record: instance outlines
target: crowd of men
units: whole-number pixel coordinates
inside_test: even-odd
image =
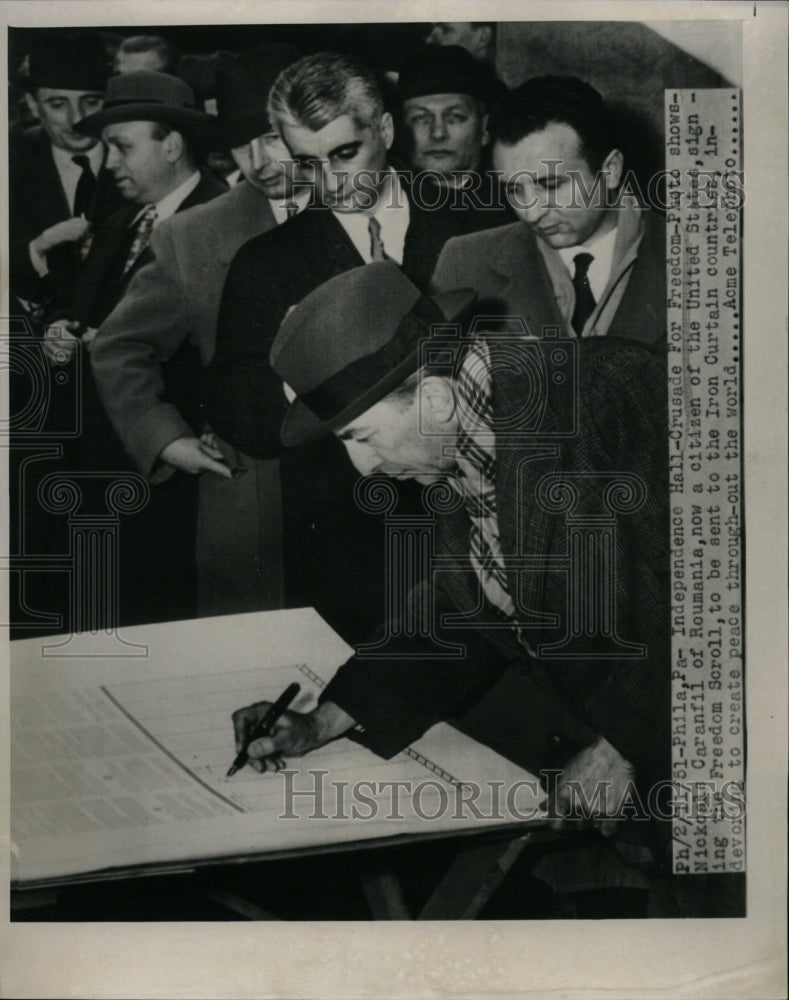
[[[359,643],[414,609],[392,608],[387,524],[357,500],[360,473],[390,476],[399,515],[424,514],[424,491],[448,476],[462,500],[439,517],[438,553],[456,555],[458,569],[437,575],[415,601],[433,619],[445,607],[469,619],[448,635],[470,647],[460,662],[437,659],[429,628],[412,628],[400,660],[354,658],[339,671],[316,714],[287,714],[273,735],[249,751],[260,770],[271,753],[303,752],[360,725],[375,751],[388,756],[491,684],[507,665],[526,671],[595,736],[565,767],[565,778],[651,785],[668,775],[669,652],[666,502],[663,221],[620,191],[626,167],[615,122],[599,92],[576,77],[531,78],[509,92],[492,70],[495,25],[442,22],[399,66],[396,85],[383,85],[358,55],[272,44],[216,61],[211,115],[174,71],[177,55],[161,38],[127,38],[111,60],[99,36],[91,33],[48,35],[28,53],[17,80],[35,125],[15,128],[10,153],[11,294],[54,369],[82,362],[80,437],[62,444],[62,468],[109,473],[135,470],[151,484],[149,504],[121,522],[118,612],[95,627],[310,605],[349,641]],[[574,516],[617,515],[615,535],[596,535],[597,569],[568,567],[567,510],[544,483],[574,492]],[[452,368],[425,365],[420,346],[446,324],[464,331]],[[571,624],[579,630],[558,660],[544,655],[567,630],[579,576],[582,590],[607,575],[611,592],[592,595]],[[604,477],[624,478],[631,505],[607,494]],[[239,740],[264,708],[255,705],[236,716]],[[653,857],[664,862],[667,843],[657,838]]]

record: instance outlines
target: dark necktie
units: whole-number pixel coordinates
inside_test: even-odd
[[[576,334],[580,337],[589,317],[595,309],[596,303],[588,278],[588,269],[594,258],[593,254],[585,253],[579,253],[574,258],[575,270],[572,281],[575,292],[575,306],[571,322]]]
[[[149,244],[157,215],[156,207],[152,204],[146,207],[144,212],[137,222],[135,235],[127,257],[123,272],[124,276],[130,270]]]
[[[96,179],[93,173],[88,157],[84,155],[74,155],[71,160],[83,170],[76,187],[72,215],[77,216],[83,216],[89,220],[92,213],[92,206],[96,188]]]
[[[379,221],[374,217],[370,217],[368,221],[368,229],[370,236],[371,244],[371,255],[372,261],[385,261],[393,259],[387,255],[385,251],[384,244],[381,238],[381,226]]]

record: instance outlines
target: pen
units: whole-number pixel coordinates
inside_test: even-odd
[[[272,728],[299,693],[300,685],[296,682],[292,682],[269,709],[260,721],[253,727],[245,746],[237,755],[227,773],[226,777],[230,777],[248,762],[248,747],[256,740],[269,734]]]

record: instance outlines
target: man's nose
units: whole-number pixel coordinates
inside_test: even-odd
[[[351,440],[345,440],[344,443],[350,459],[357,470],[361,475],[368,475],[375,471],[379,463],[376,455],[370,447],[362,443]]]
[[[447,126],[440,114],[433,117],[431,124],[431,137],[438,140],[446,137],[447,133]]]
[[[251,141],[250,145],[252,164],[254,170],[259,171],[269,165],[271,160],[267,147],[262,137],[256,137]]]
[[[113,146],[108,144],[107,148],[105,164],[106,168],[111,171],[117,167],[119,163],[118,150]]]
[[[332,195],[337,196],[342,194],[346,185],[349,174],[349,171],[340,170],[333,168],[327,163],[323,165],[322,174],[323,183],[327,191]]]
[[[540,192],[532,183],[526,182],[519,186],[512,199],[513,207],[519,217],[531,225],[536,225],[548,211],[547,197],[544,192]]]
[[[79,106],[79,102],[74,100],[69,100],[67,107],[67,115],[68,127],[71,129],[85,116],[82,112]]]

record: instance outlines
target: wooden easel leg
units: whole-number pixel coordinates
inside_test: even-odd
[[[419,914],[418,920],[474,919],[500,885],[531,838],[531,833],[509,841],[479,845],[462,850]]]
[[[276,921],[282,919],[234,893],[218,890],[203,888],[200,894],[238,914],[245,919],[257,921]]]
[[[405,901],[399,881],[391,867],[387,865],[373,866],[361,874],[362,887],[373,917],[377,920],[411,920],[412,916]]]

